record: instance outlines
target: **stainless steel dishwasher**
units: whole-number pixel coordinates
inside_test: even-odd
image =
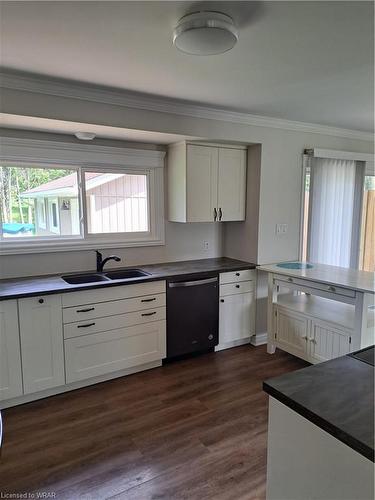
[[[211,350],[218,344],[218,315],[219,311],[218,296],[218,279],[217,275],[197,277],[182,281],[174,280],[168,282],[167,295],[167,359],[195,352]]]

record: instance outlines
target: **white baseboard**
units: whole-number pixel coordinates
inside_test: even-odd
[[[39,392],[21,396],[11,399],[0,401],[0,410],[30,402],[77,389],[85,387],[117,378],[133,374],[142,371],[162,366],[162,360],[158,360],[151,362],[103,375],[80,381],[67,384],[66,385],[52,388]]]
[[[268,338],[267,332],[263,333],[260,333],[252,336],[250,341],[253,346],[258,346],[262,345],[267,344]]]
[[[242,339],[241,339],[228,342],[220,344],[216,346],[215,347],[215,352],[218,351],[226,349],[243,345],[251,343],[250,342],[250,337]]]

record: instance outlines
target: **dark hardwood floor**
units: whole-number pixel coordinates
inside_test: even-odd
[[[141,499],[213,499],[217,500],[264,499],[266,479],[267,397],[262,391],[262,380],[304,367],[306,363],[279,350],[275,355],[267,355],[265,346],[257,347],[244,346],[170,364],[163,367],[31,403],[4,411],[5,437],[0,466],[0,493],[29,492],[55,493],[57,499],[99,499],[114,498],[134,500]]]

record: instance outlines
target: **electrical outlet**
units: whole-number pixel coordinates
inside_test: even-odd
[[[276,224],[276,234],[278,235],[282,235],[287,233],[288,225],[284,223],[280,223]]]
[[[207,251],[209,250],[209,243],[208,241],[204,241],[203,244],[204,250]]]

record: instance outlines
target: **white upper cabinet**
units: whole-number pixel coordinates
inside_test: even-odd
[[[22,380],[19,333],[17,304],[16,300],[7,300],[0,303],[0,401],[19,396],[23,394]]]
[[[246,151],[242,150],[225,148],[219,148],[218,151],[218,207],[218,217],[223,221],[239,221],[245,219],[246,162]]]
[[[169,220],[175,222],[197,222],[234,221],[245,220],[246,170],[246,150],[232,147],[180,143],[170,146],[168,156],[168,186]]]
[[[64,357],[62,315],[62,304],[61,295],[47,295],[49,296],[25,298],[18,301],[22,359],[24,393],[29,394],[65,384]]]
[[[187,166],[186,170],[187,182],[187,222],[203,222],[212,221],[214,217],[214,210],[217,209],[217,205],[218,159],[218,148],[187,145]]]

